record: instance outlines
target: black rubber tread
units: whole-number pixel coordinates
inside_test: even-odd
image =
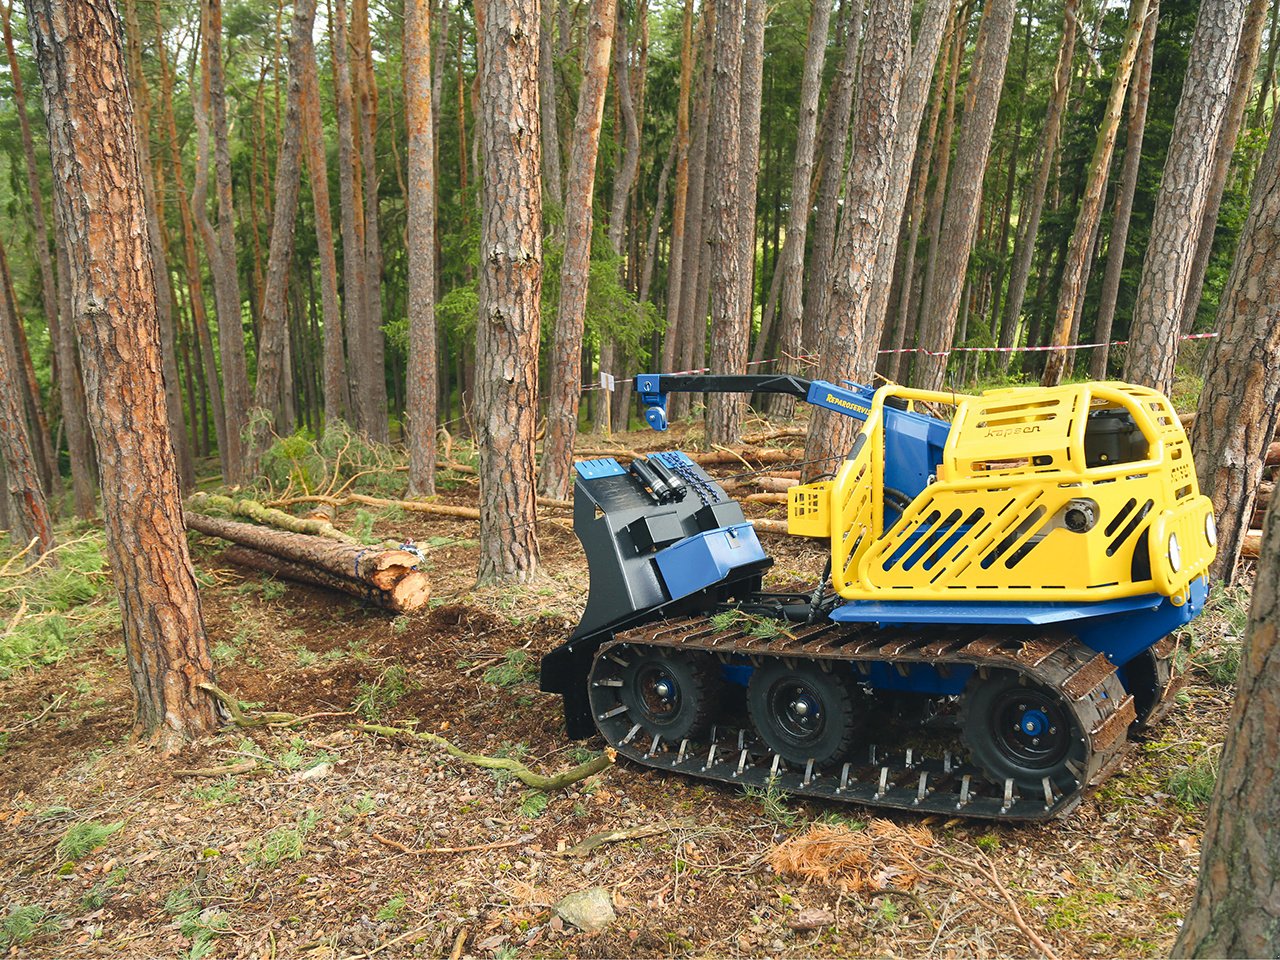
[[[602,736],[626,758],[650,767],[734,785],[775,786],[796,794],[875,806],[1006,820],[1044,820],[1070,813],[1086,793],[1119,766],[1135,707],[1109,662],[1065,633],[1027,628],[958,628],[949,634],[830,623],[810,625],[788,624],[787,630],[771,639],[712,627],[707,616],[655,623],[618,634],[597,652],[588,687],[593,717]],[[1048,794],[1007,782],[1002,787],[989,784],[981,769],[950,755],[926,758],[911,750],[891,756],[878,755],[876,745],[868,745],[868,753],[826,773],[815,765],[790,766],[747,730],[730,727],[722,715],[705,738],[647,742],[617,695],[617,662],[635,647],[710,652],[722,661],[779,657],[795,661],[838,661],[858,669],[880,661],[908,671],[913,663],[972,666],[983,672],[1010,670],[1062,693],[1088,749],[1071,785],[1050,783]]]
[[[827,767],[850,756],[856,741],[861,718],[856,711],[856,689],[852,678],[830,669],[824,671],[815,661],[801,660],[793,665],[782,659],[772,658],[764,661],[753,671],[747,690],[747,709],[757,735],[774,752],[790,763],[803,764],[812,759],[818,767]],[[770,702],[770,693],[776,683],[791,677],[810,686],[818,698],[824,723],[816,738],[803,743],[788,735]]]
[[[720,704],[724,682],[719,673],[718,664],[706,654],[675,652],[661,648],[635,650],[636,656],[621,672],[622,686],[619,690],[619,699],[630,707],[629,712],[651,736],[661,736],[669,741],[702,736],[708,731]],[[645,710],[637,681],[646,666],[659,667],[670,674],[680,692],[679,710],[666,721],[657,719]]]

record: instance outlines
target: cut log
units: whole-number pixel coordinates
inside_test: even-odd
[[[752,445],[784,438],[802,438],[807,436],[807,427],[787,427],[768,430],[757,433],[743,435],[742,440],[744,444]]]
[[[783,492],[765,492],[750,494],[744,498],[744,502],[774,505],[786,505],[788,501],[787,493]]]
[[[769,493],[784,493],[792,487],[799,484],[799,478],[794,479],[790,478],[771,476],[760,476],[757,482],[762,491]]]
[[[233,546],[223,551],[223,558],[235,565],[263,572],[277,578],[317,586],[358,597],[386,609],[397,609],[387,593],[366,583],[349,578],[334,575],[322,569],[284,560],[247,547]]]
[[[1270,466],[1280,465],[1280,440],[1269,444],[1266,454],[1265,465]]]
[[[316,571],[313,575],[352,581],[385,595],[385,607],[402,612],[413,612],[425,606],[430,598],[430,583],[425,573],[416,568],[422,557],[416,552],[406,549],[388,549],[337,542],[329,539],[215,518],[187,510],[184,515],[189,529],[226,540],[293,565]],[[294,568],[281,566],[281,576],[288,576]],[[322,584],[340,589],[335,581]]]
[[[1262,530],[1251,530],[1245,535],[1242,546],[1241,555],[1242,559],[1250,559],[1257,560],[1260,554],[1262,534]]]
[[[781,520],[755,519],[751,521],[755,530],[759,533],[763,533],[777,535],[789,535],[787,521]]]
[[[320,517],[299,518],[276,508],[266,506],[256,501],[244,498],[236,500],[226,496],[196,492],[188,498],[187,505],[198,512],[204,510],[214,510],[252,520],[259,524],[291,532],[319,536],[350,544],[360,544],[357,539],[336,529],[328,518]]]

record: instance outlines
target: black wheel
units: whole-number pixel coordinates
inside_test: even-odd
[[[852,678],[833,672],[825,672],[817,664],[802,662],[791,667],[781,660],[772,660],[752,671],[747,692],[748,712],[759,738],[774,752],[790,763],[802,764],[811,759],[819,766],[828,766],[849,755],[856,738],[859,715],[855,707],[856,688]]]
[[[1161,704],[1171,683],[1173,662],[1171,656],[1160,657],[1153,648],[1147,648],[1122,668],[1125,689],[1133,696],[1136,714],[1135,727],[1140,727],[1148,721]]]
[[[1086,744],[1069,709],[1057,692],[1032,684],[1023,684],[1015,673],[993,673],[986,680],[975,674],[965,690],[961,708],[962,736],[974,762],[994,784],[1002,785],[1011,777],[1021,792],[1040,794],[1045,776],[1057,787],[1076,780],[1070,765],[1083,770]]]
[[[628,709],[628,715],[651,735],[660,736],[667,742],[677,742],[688,737],[698,737],[707,730],[718,706],[722,682],[716,662],[704,655],[682,655],[660,650],[637,650],[632,661],[621,672],[620,700]]]

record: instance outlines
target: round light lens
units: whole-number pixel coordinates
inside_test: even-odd
[[[1216,548],[1217,536],[1215,516],[1211,513],[1206,515],[1204,525],[1204,531],[1207,542],[1210,547]]]
[[[1175,533],[1170,533],[1168,541],[1168,558],[1172,572],[1176,574],[1180,570],[1181,564],[1181,549]]]

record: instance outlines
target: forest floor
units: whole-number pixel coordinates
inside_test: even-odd
[[[566,517],[539,524],[544,576],[524,589],[475,590],[474,522],[398,513],[360,519],[369,533],[427,544],[436,600],[424,616],[395,617],[343,596],[246,573],[222,560],[219,541],[192,538],[219,685],[252,708],[328,714],[296,728],[231,729],[168,759],[130,740],[132,709],[118,626],[85,595],[47,635],[62,645],[47,657],[38,650],[0,671],[0,945],[21,956],[437,957],[1035,955],[1037,937],[1058,956],[1166,956],[1194,889],[1205,806],[1229,709],[1241,599],[1224,596],[1196,626],[1186,687],[1166,721],[1130,752],[1120,772],[1066,820],[1029,826],[879,813],[864,808],[755,796],[619,764],[560,793],[543,794],[430,749],[356,733],[352,721],[415,722],[472,752],[516,756],[537,770],[564,770],[603,747],[565,739],[559,699],[537,691],[537,661],[571,630],[586,598],[587,570]],[[860,874],[809,879],[775,871],[769,858],[779,845],[817,825],[838,828],[865,865]],[[591,887],[607,889],[618,916],[601,933],[581,933],[551,911],[562,896]],[[823,563],[817,543],[769,536],[775,583],[812,582]],[[604,845],[579,858],[561,852],[599,831],[639,827],[657,831],[647,838]],[[240,763],[254,771],[214,778],[175,776],[175,769]],[[615,438],[619,447],[669,448],[672,439],[640,434]],[[474,504],[475,488],[462,477],[441,502]],[[749,515],[782,517],[786,508],[751,506]],[[71,630],[79,614],[91,628]]]

